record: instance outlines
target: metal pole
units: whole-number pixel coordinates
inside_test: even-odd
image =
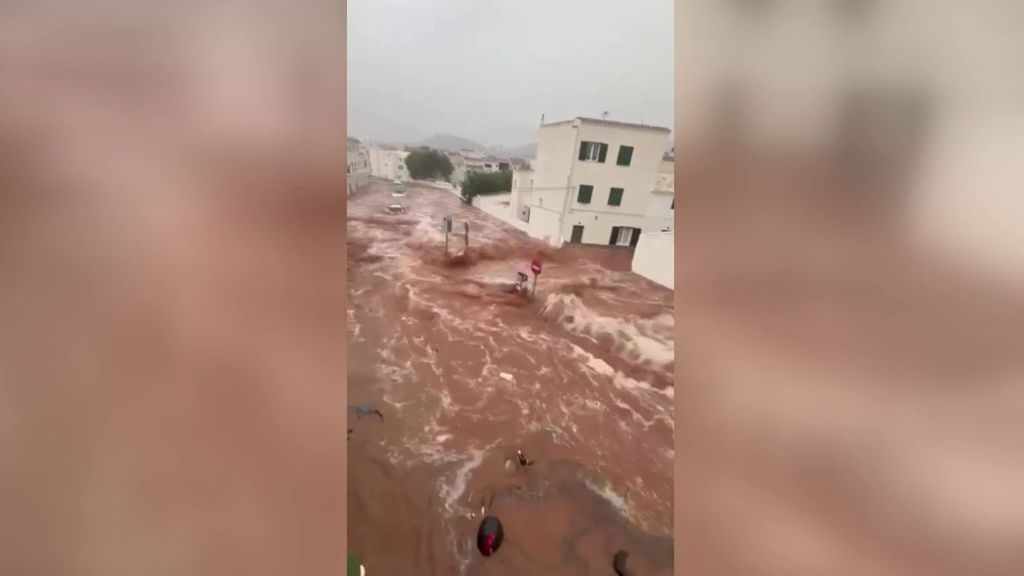
[[[535,296],[536,290],[537,279],[537,275],[534,275],[534,279],[532,288],[531,297]]]
[[[465,234],[464,252],[468,254],[469,240],[469,226],[468,222],[464,222]]]
[[[449,239],[449,235],[447,231],[445,233],[445,256],[447,257],[449,253],[449,247],[448,249]]]

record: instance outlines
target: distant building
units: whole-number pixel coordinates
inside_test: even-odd
[[[409,152],[402,150],[389,149],[375,146],[369,149],[370,168],[372,176],[392,180],[409,180],[408,170],[405,164],[405,158],[408,156]]]
[[[510,171],[510,160],[490,156],[483,156],[475,158],[466,158],[465,165],[467,172],[486,172],[488,173],[502,171]]]
[[[513,216],[526,224],[525,231],[556,246],[566,242],[626,246],[636,246],[643,232],[671,229],[674,200],[669,168],[664,167],[663,156],[670,130],[663,127],[578,117],[571,120],[546,124],[540,126],[536,159],[533,170],[514,170],[510,207]]]
[[[369,152],[367,148],[356,138],[348,137],[347,142],[347,193],[350,195],[357,188],[369,180],[371,174]]]
[[[510,162],[512,170],[531,170],[531,164],[528,159],[520,158],[511,158]]]

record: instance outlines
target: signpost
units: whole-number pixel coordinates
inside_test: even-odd
[[[542,270],[542,264],[540,260],[535,258],[531,262],[530,267],[533,274],[534,278],[531,296],[534,296],[536,291],[537,278],[540,274]]]
[[[447,257],[449,253],[449,235],[453,234],[453,217],[450,215],[444,217],[442,221],[442,230],[445,235],[445,256]],[[469,241],[469,226],[468,222],[464,222],[464,232],[461,234],[455,233],[455,235],[462,235],[464,238],[464,254],[468,253]]]
[[[449,215],[442,218],[442,224],[441,228],[445,235],[445,256],[447,259],[449,252],[449,234],[451,233],[453,224],[452,220],[452,216]]]

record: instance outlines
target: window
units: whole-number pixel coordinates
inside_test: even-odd
[[[619,166],[630,166],[634,148],[630,146],[620,146],[618,152],[616,164]]]
[[[629,227],[613,227],[611,231],[611,236],[609,241],[609,245],[616,246],[630,246],[634,245],[634,229]],[[638,234],[635,238],[638,239]]]
[[[578,191],[577,202],[581,204],[589,204],[591,200],[593,190],[593,186],[589,185],[580,185]]]
[[[673,199],[670,206],[670,210],[674,210],[674,199]]]
[[[608,206],[620,206],[624,190],[621,188],[616,188],[612,187],[610,191],[608,202]]]
[[[584,161],[590,161],[604,163],[606,158],[608,146],[608,144],[585,141],[581,143],[579,156],[579,160]]]

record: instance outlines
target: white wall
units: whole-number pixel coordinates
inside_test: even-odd
[[[633,255],[632,271],[668,288],[674,289],[674,232],[667,233],[643,233]]]
[[[527,231],[527,223],[518,220],[511,205],[511,194],[496,194],[494,195],[479,195],[474,197],[471,202],[471,205],[490,215],[495,217],[523,231]]]
[[[567,123],[540,127],[538,134],[538,140],[537,159],[534,168],[534,189],[547,190],[556,189],[564,191],[568,186],[568,177],[572,163],[575,159],[576,129],[571,125]]]
[[[675,198],[673,191],[656,191],[651,193],[646,214],[646,220],[642,230],[646,231],[660,231],[666,227],[674,228],[674,213],[673,203]]]
[[[513,209],[518,209],[524,200],[529,201],[533,198],[531,192],[535,175],[532,170],[514,170],[513,172],[510,202]]]
[[[526,230],[532,237],[545,240],[556,246],[562,243],[561,224],[561,214],[564,206],[569,174],[575,156],[576,130],[570,123],[553,125],[543,126],[539,129],[537,157],[533,173],[534,186],[527,198],[520,191],[521,203],[527,203],[530,207],[530,221]]]
[[[391,180],[396,179],[408,180],[408,173],[405,164],[405,158],[409,153],[405,151],[380,149],[381,148],[371,148],[369,152],[371,169],[372,176],[384,178]]]
[[[530,220],[526,227],[527,233],[531,236],[545,241],[554,246],[560,246],[562,243],[560,232],[560,220],[561,216],[560,212],[551,209],[535,206],[531,206]]]

